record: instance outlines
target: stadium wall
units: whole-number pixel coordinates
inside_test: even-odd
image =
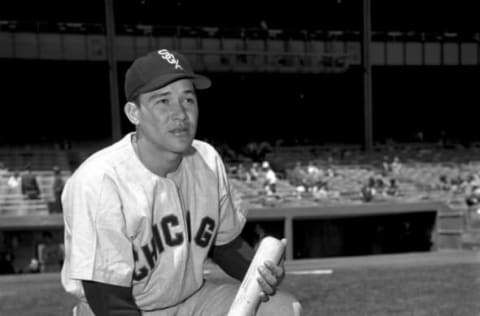
[[[427,252],[461,248],[461,238],[464,231],[464,213],[449,208],[446,204],[437,202],[420,202],[418,203],[374,203],[370,204],[316,207],[251,209],[248,214],[248,221],[243,233],[245,239],[254,246],[259,236],[259,228],[265,233],[280,238],[287,238],[288,242],[286,260],[381,254],[390,253]],[[23,268],[35,254],[35,246],[43,231],[51,231],[56,242],[63,243],[63,214],[50,214],[48,215],[11,216],[2,216],[0,222],[0,232],[4,240],[17,235],[23,240],[15,261],[19,268]]]

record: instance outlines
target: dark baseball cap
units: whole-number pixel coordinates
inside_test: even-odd
[[[128,101],[132,101],[138,96],[143,93],[149,92],[160,88],[180,79],[192,79],[196,89],[206,89],[211,86],[211,81],[207,77],[194,73],[188,60],[181,54],[175,51],[165,49],[161,49],[156,51],[151,52],[144,56],[137,58],[127,70],[125,78],[125,95]]]

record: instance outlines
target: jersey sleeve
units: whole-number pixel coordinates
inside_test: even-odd
[[[122,204],[113,180],[109,175],[102,174],[78,176],[67,186],[62,198],[64,203],[66,227],[69,231],[69,237],[70,251],[67,252],[69,268],[69,278],[76,280],[83,280],[94,281],[121,286],[130,286],[131,284],[134,263],[131,243],[126,232],[126,226],[122,210]]]

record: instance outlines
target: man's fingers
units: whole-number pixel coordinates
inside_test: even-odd
[[[260,277],[257,280],[257,281],[262,289],[263,293],[267,295],[274,295],[275,293],[275,287],[268,283],[264,278]]]
[[[276,275],[280,272],[273,270],[265,265],[266,266],[259,266],[258,271],[263,280],[272,287],[276,287],[280,281],[278,276]]]
[[[268,260],[265,263],[265,265],[276,278],[281,280],[284,276],[284,270],[282,261],[279,265],[275,265],[272,261]]]

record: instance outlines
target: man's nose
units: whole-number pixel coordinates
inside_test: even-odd
[[[180,100],[174,102],[172,110],[173,114],[173,117],[178,120],[184,120],[186,117],[186,110],[184,106],[182,104]]]

